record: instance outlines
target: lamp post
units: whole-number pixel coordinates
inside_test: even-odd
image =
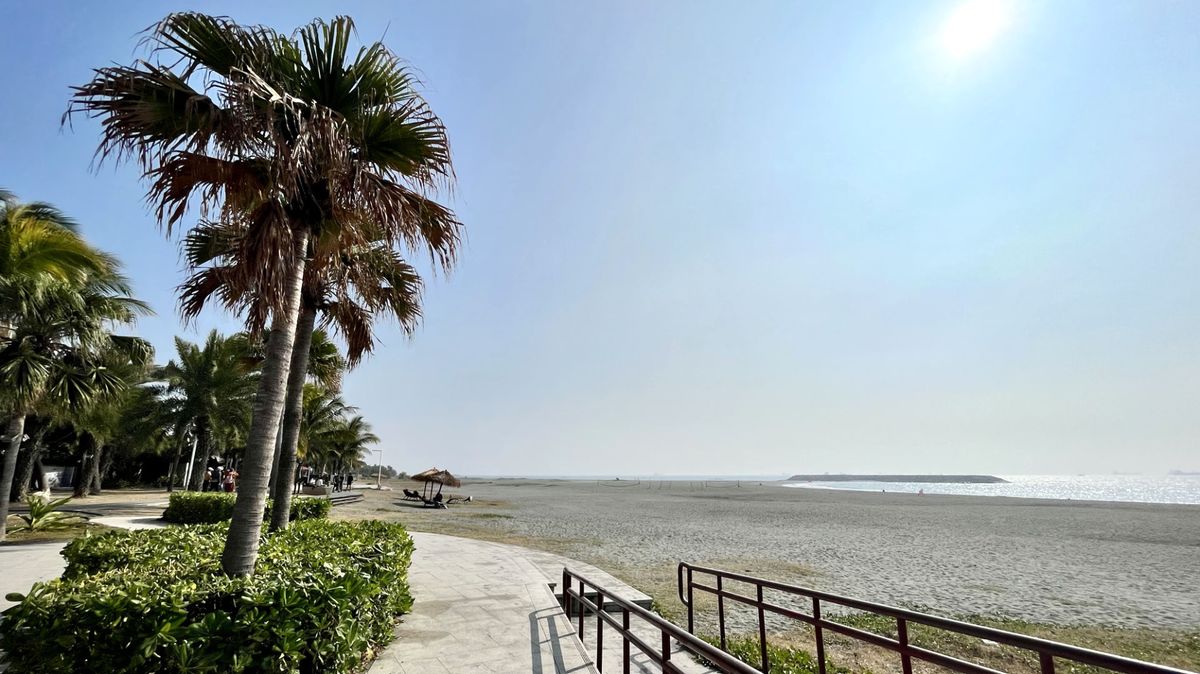
[[[377,464],[377,490],[381,490],[381,482],[382,460],[382,449],[377,449],[372,451],[379,453]]]

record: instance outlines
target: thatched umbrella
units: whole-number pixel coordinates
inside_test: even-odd
[[[427,490],[432,493],[432,484],[438,484],[437,493],[441,493],[443,487],[447,485],[454,487],[461,487],[461,481],[454,476],[447,470],[440,470],[435,467],[411,476],[412,480],[425,483],[423,489],[423,493]]]

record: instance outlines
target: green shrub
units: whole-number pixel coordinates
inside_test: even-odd
[[[170,496],[168,506],[162,515],[165,521],[177,524],[211,524],[231,520],[236,494],[220,492],[173,492]],[[291,499],[289,520],[324,519],[328,514],[331,503],[328,499],[311,497]],[[269,518],[273,502],[268,500],[263,519]]]
[[[220,571],[220,554],[228,525],[201,525],[137,531],[119,531],[73,541],[63,552],[69,563],[62,579],[36,584],[27,596],[8,596],[19,604],[7,610],[0,624],[0,646],[11,673],[149,672],[356,672],[374,649],[392,639],[395,618],[412,607],[406,577],[413,545],[402,525],[380,522],[333,522],[316,520],[302,522],[264,538],[255,575],[229,578]]]
[[[322,519],[327,517],[331,507],[331,501],[325,498],[315,497],[307,497],[305,498],[293,498],[290,503],[290,512],[289,519],[293,521],[299,520]]]

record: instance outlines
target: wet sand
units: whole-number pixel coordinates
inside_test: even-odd
[[[336,509],[337,517],[385,517],[406,522],[414,529],[477,536],[541,547],[599,565],[659,598],[671,591],[672,567],[679,560],[750,571],[814,588],[892,604],[926,608],[953,615],[982,614],[1061,624],[1195,629],[1200,623],[1200,506],[1135,504],[793,489],[766,483],[527,480],[467,480],[456,493],[473,495],[477,502],[442,510],[420,509],[400,501],[399,481],[394,492],[369,492],[365,502]]]

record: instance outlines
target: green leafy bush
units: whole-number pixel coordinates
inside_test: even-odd
[[[230,521],[237,494],[220,492],[173,492],[163,516],[165,521],[177,524],[209,524]],[[328,514],[331,503],[328,499],[304,497],[291,499],[289,520],[324,519]],[[273,502],[269,499],[264,514],[264,520],[269,518]]]
[[[70,673],[90,671],[142,673],[171,672],[309,673],[357,671],[374,649],[391,640],[396,617],[412,607],[406,576],[414,545],[402,525],[382,522],[333,522],[316,520],[296,523],[285,531],[265,536],[254,576],[230,578],[220,571],[220,556],[227,525],[201,525],[137,531],[119,531],[73,541],[63,552],[69,563],[62,579],[35,585],[27,596],[8,596],[19,604],[6,611],[0,625],[0,645],[11,674],[27,672]]]
[[[299,520],[322,519],[327,517],[331,507],[331,501],[325,498],[313,497],[308,498],[293,498],[290,503],[290,512],[289,519],[293,521]]]

